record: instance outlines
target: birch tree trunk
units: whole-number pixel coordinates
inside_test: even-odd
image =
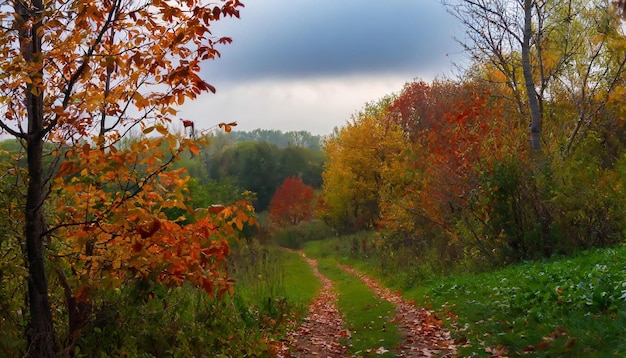
[[[524,28],[522,46],[522,67],[531,119],[530,126],[530,139],[531,149],[537,151],[541,150],[541,128],[542,124],[541,111],[532,73],[532,68],[530,60],[530,42],[532,35],[532,14],[533,0],[524,0]]]

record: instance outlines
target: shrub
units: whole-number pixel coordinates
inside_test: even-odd
[[[335,235],[332,229],[322,221],[313,221],[309,222],[305,222],[298,225],[281,228],[276,230],[270,234],[270,240],[274,243],[282,247],[293,249],[300,249],[305,242],[327,238]]]

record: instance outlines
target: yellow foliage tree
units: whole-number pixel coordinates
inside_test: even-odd
[[[351,231],[373,227],[379,217],[380,208],[379,195],[389,184],[384,176],[385,168],[401,157],[404,149],[408,148],[408,140],[398,125],[387,117],[387,109],[391,98],[386,98],[376,103],[367,105],[365,109],[354,117],[351,122],[337,131],[334,136],[328,139],[325,144],[325,153],[328,158],[323,176],[322,205],[322,216],[340,230]]]

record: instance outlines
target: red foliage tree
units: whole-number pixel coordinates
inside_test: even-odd
[[[272,223],[280,227],[295,225],[303,221],[310,220],[314,209],[314,190],[312,186],[304,184],[301,178],[292,177],[286,179],[276,191],[271,199],[269,210],[269,217]]]
[[[452,217],[452,213],[467,210],[467,199],[481,189],[485,177],[491,176],[494,163],[502,161],[506,158],[525,158],[525,127],[520,126],[518,120],[508,118],[503,112],[504,105],[498,97],[490,95],[490,89],[480,83],[472,82],[459,83],[449,82],[435,82],[429,85],[423,82],[414,82],[406,85],[402,92],[390,106],[390,117],[403,128],[411,140],[411,150],[407,157],[406,178],[400,181],[403,185],[395,188],[400,194],[401,206],[444,227],[455,225],[457,219]],[[403,222],[395,218],[384,223]]]

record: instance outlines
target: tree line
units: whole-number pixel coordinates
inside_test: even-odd
[[[342,232],[378,228],[388,248],[412,250],[417,258],[428,260],[442,269],[460,264],[501,265],[519,261],[570,253],[580,249],[618,244],[624,241],[626,212],[624,196],[625,145],[624,108],[626,40],[618,10],[609,1],[526,1],[513,3],[506,1],[463,1],[446,5],[468,30],[465,45],[473,60],[459,80],[414,81],[407,83],[401,91],[369,104],[326,142],[327,168],[323,175],[322,216]]]

